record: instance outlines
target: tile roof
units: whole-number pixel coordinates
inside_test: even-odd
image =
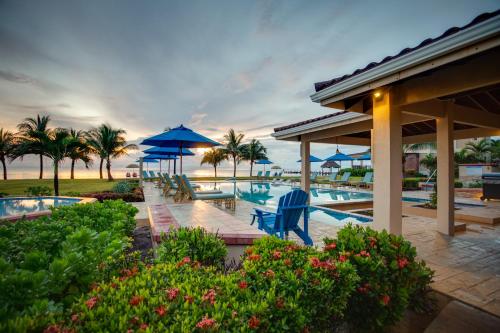
[[[388,56],[383,59],[379,62],[372,62],[363,68],[357,69],[353,73],[345,75],[335,78],[331,80],[320,82],[315,83],[315,91],[318,92],[345,80],[367,71],[392,60],[421,48],[449,36],[464,30],[470,27],[485,21],[500,14],[500,10],[495,10],[497,11],[484,13],[480,15],[475,18],[468,24],[464,26],[460,27],[453,27],[447,30],[442,34],[435,38],[428,38],[423,41],[418,45],[412,48],[406,48],[402,50],[397,54],[392,56]]]

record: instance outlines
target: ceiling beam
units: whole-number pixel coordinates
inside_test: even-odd
[[[500,136],[500,129],[493,129],[475,128],[470,129],[456,130],[454,132],[454,140],[482,137],[496,136]],[[436,133],[430,133],[428,134],[424,134],[412,136],[403,137],[403,144],[408,144],[430,142],[436,141]]]
[[[371,142],[370,138],[351,137],[349,136],[339,136],[339,137],[324,139],[312,141],[312,142],[319,143],[336,144],[351,145],[370,146]]]

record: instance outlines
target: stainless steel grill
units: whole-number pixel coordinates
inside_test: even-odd
[[[500,199],[500,173],[488,173],[482,175],[483,189],[483,195],[480,200],[495,199]]]

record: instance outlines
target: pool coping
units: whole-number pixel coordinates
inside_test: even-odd
[[[28,220],[32,220],[40,217],[47,216],[51,216],[51,210],[44,210],[40,211],[31,213],[14,215],[4,217],[0,217],[0,223],[7,222],[15,222],[23,219]],[[83,204],[95,202],[98,200],[96,198],[82,197],[57,196],[35,196],[31,197],[27,196],[14,196],[12,197],[8,197],[0,198],[0,201],[4,199],[24,199],[45,198],[49,198],[72,199],[78,199],[81,200],[74,203],[76,204]]]

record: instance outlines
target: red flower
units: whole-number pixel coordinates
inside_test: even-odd
[[[114,289],[115,289],[119,286],[114,282],[109,285]]]
[[[204,301],[208,301],[209,303],[213,305],[215,302],[216,293],[214,289],[210,289],[206,294],[202,296],[202,300]]]
[[[144,323],[143,322],[140,326],[141,331],[142,330],[146,330],[148,328],[148,324]]]
[[[256,261],[260,260],[261,256],[257,254],[252,254],[247,258],[251,261]]]
[[[73,314],[71,317],[71,320],[74,322],[78,321],[79,317],[77,314]]]
[[[284,308],[285,304],[284,299],[282,297],[278,297],[280,298],[277,298],[276,303],[276,307],[280,309]]]
[[[402,258],[398,259],[398,265],[400,269],[402,269],[407,266],[409,262],[407,258]]]
[[[160,306],[155,309],[155,312],[161,317],[165,315],[167,311],[166,310],[164,307],[165,306]]]
[[[338,260],[341,262],[345,262],[347,260],[346,256],[342,255],[340,255]]]
[[[61,332],[61,328],[57,325],[53,324],[55,325],[48,326],[44,331],[44,333],[57,333]]]
[[[88,309],[92,309],[96,304],[98,300],[97,297],[93,297],[89,299],[85,302],[85,303]]]
[[[135,306],[139,304],[143,301],[144,298],[145,297],[136,295],[132,297],[129,302],[130,305]]]
[[[301,246],[295,245],[290,245],[286,247],[285,250],[285,251],[290,252],[294,251],[301,248],[299,247]]]
[[[194,301],[194,297],[189,295],[185,295],[187,296],[184,296],[184,300],[190,304],[192,304]]]
[[[373,248],[376,244],[376,238],[372,237],[368,237],[368,238],[370,242],[370,247]]]
[[[381,297],[381,301],[385,304],[383,305],[388,305],[388,304],[390,301],[390,296],[388,295],[384,295]]]
[[[208,318],[208,316],[204,316],[202,320],[196,324],[196,326],[197,328],[206,329],[210,328],[214,326],[216,322],[214,319]]]
[[[288,258],[283,261],[284,265],[289,266],[293,263],[292,262],[291,259]]]
[[[336,249],[337,246],[336,243],[331,243],[327,245],[324,248],[325,251]]]
[[[370,257],[370,253],[364,250],[363,250],[358,254],[361,256],[366,257]]]
[[[192,260],[188,257],[184,257],[177,265],[177,267],[181,267],[185,265],[190,263],[191,261]]]
[[[260,321],[256,316],[253,316],[249,319],[248,324],[250,329],[255,329],[259,327]]]
[[[298,268],[300,269],[296,269],[295,272],[295,274],[299,277],[301,277],[303,275],[304,271],[305,270]]]
[[[310,262],[313,268],[317,268],[321,267],[321,261],[316,257],[312,257],[314,258],[310,258]]]
[[[276,259],[280,259],[282,255],[283,254],[279,251],[274,251],[273,254],[273,258]]]
[[[169,288],[171,289],[167,289],[167,295],[169,300],[173,300],[174,299],[178,296],[179,292],[179,289],[177,288]]]
[[[246,289],[248,287],[248,283],[245,281],[241,281],[238,286],[239,286],[240,289]]]
[[[264,275],[269,278],[274,278],[275,276],[275,272],[273,270],[269,269],[265,272],[264,271]]]
[[[247,255],[251,255],[253,253],[253,249],[252,247],[248,247],[245,251],[245,252]]]

